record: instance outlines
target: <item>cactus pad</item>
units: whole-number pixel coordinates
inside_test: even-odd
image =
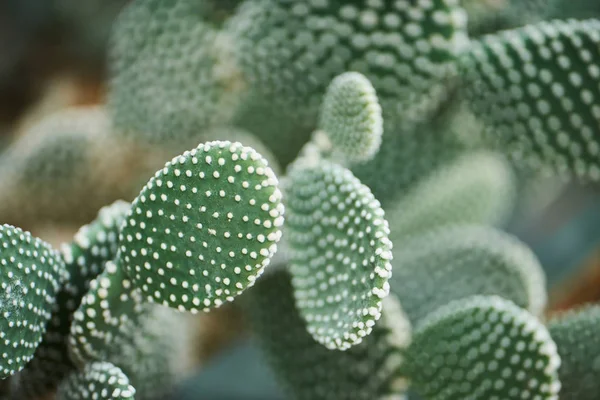
[[[562,384],[560,395],[560,400],[596,400],[600,392],[600,385],[598,378],[600,371],[600,343],[598,335],[600,327],[600,306],[594,305],[577,310],[568,312],[550,321],[548,328],[553,339],[556,343],[562,360],[559,372],[559,376]]]
[[[289,274],[284,270],[279,270],[262,278],[252,290],[247,293],[247,306],[251,324],[261,346],[276,376],[292,398],[300,400],[363,400],[404,399],[403,393],[407,382],[399,378],[398,371],[402,362],[401,350],[407,345],[410,339],[410,325],[394,299],[390,297],[386,298],[382,317],[373,328],[373,332],[359,344],[345,351],[329,350],[313,339],[306,329],[306,324],[295,306]]]
[[[330,141],[333,153],[336,158],[350,162],[363,162],[373,157],[379,149],[383,132],[383,125],[382,110],[371,82],[363,74],[350,72],[336,77],[330,85],[325,95],[321,110],[319,129],[323,131]]]
[[[469,226],[460,226],[439,229],[404,242],[402,247],[395,251],[393,276],[390,282],[392,292],[398,297],[404,310],[414,324],[439,307],[451,301],[475,295],[496,295],[512,301],[517,305],[537,315],[541,315],[546,303],[546,281],[541,265],[530,249],[523,243],[509,235],[489,227]]]
[[[414,331],[411,345],[405,355],[405,373],[418,393],[429,400],[498,399],[506,400],[527,398],[545,400],[558,400],[560,385],[558,374],[560,359],[556,347],[547,330],[536,318],[510,301],[494,296],[475,296],[447,304],[429,315]]]
[[[231,300],[254,283],[275,253],[281,234],[280,228],[283,223],[283,207],[277,179],[264,158],[251,148],[225,141],[207,142],[173,159],[149,181],[134,202],[120,234],[121,257],[119,264],[148,301],[187,311],[209,310]]]
[[[554,171],[572,173],[583,178],[600,179],[600,166],[598,162],[600,151],[600,137],[598,129],[600,125],[600,65],[600,20],[566,21],[555,20],[536,24],[487,36],[474,43],[461,62],[468,100],[474,112],[489,125],[492,139],[501,148],[507,147],[516,160],[524,160],[533,168],[551,167]]]
[[[9,225],[0,225],[0,267],[2,274],[0,281],[0,330],[2,338],[0,342],[0,379],[7,378],[22,369],[32,358],[41,341],[52,312],[60,286],[68,275],[59,253],[48,244],[34,237],[30,233]]]
[[[353,176],[349,170],[334,163],[324,161],[312,167],[293,168],[289,176],[289,186],[286,193],[288,217],[286,221],[286,231],[291,250],[291,269],[297,304],[300,312],[307,322],[308,330],[316,340],[329,348],[346,349],[359,342],[371,332],[373,326],[380,316],[381,300],[389,294],[388,280],[391,273],[392,244],[388,238],[389,229],[379,202],[374,198],[369,189]]]
[[[80,371],[76,371],[66,378],[64,382],[60,385],[56,396],[57,400],[87,400],[91,399],[100,400],[133,400],[136,392],[134,387],[129,383],[129,379],[119,368],[108,362],[97,362],[88,364]]]

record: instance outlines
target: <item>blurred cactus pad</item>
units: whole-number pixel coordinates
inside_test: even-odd
[[[544,266],[529,246],[505,227],[525,199],[535,205],[545,201],[534,183],[544,175],[591,185],[600,179],[600,18],[596,0],[134,0],[127,3],[109,28],[106,93],[101,105],[72,107],[38,119],[4,145],[0,158],[0,394],[1,400],[168,399],[188,371],[182,366],[194,351],[191,335],[210,316],[217,321],[228,308],[242,316],[241,329],[255,339],[288,399],[306,400],[386,400],[418,397],[427,400],[580,400],[600,398],[600,310],[593,304],[548,319],[551,298]],[[47,226],[75,227],[72,237],[56,249],[42,233]]]

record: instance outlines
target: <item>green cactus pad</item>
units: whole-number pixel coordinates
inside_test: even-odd
[[[293,290],[288,272],[284,270],[279,270],[263,277],[253,289],[243,296],[253,330],[276,376],[291,398],[299,400],[379,400],[404,399],[403,393],[407,383],[397,375],[402,362],[400,350],[406,346],[410,339],[410,325],[397,304],[391,296],[385,299],[382,317],[373,328],[373,332],[359,344],[345,351],[329,350],[313,339],[306,329],[306,324],[294,304]]]
[[[452,73],[455,56],[466,43],[466,17],[457,0],[439,0],[416,2],[408,0],[392,1],[349,1],[338,0],[301,2],[270,0],[249,0],[244,3],[226,25],[234,37],[238,61],[251,89],[267,95],[275,103],[281,102],[296,108],[297,112],[316,116],[321,97],[334,77],[346,71],[361,72],[372,82],[381,99],[389,99],[393,105],[389,110],[390,114],[407,116],[409,109],[436,108],[445,90],[439,84]]]
[[[573,21],[556,21],[544,22],[487,36],[474,43],[461,61],[463,78],[466,85],[466,97],[473,110],[489,127],[490,137],[499,147],[511,153],[514,159],[536,168],[548,168],[561,173],[569,172],[583,178],[600,179],[600,167],[598,162],[600,151],[600,136],[598,128],[600,124],[600,68],[597,63],[600,58],[600,20]]]
[[[372,84],[364,75],[354,72],[349,72],[338,76],[331,83],[325,95],[321,109],[319,129],[323,131],[330,141],[334,157],[353,163],[366,161],[372,158],[379,149],[383,132],[382,110]]]
[[[215,30],[207,20],[211,16],[205,1],[187,0],[135,0],[124,10],[115,23],[110,49],[110,61],[111,78],[108,96],[108,106],[113,116],[115,129],[124,135],[148,143],[160,145],[181,150],[181,146],[197,144],[203,129],[229,122],[234,110],[238,93],[243,87],[232,61],[228,59],[229,40],[224,35]]]
[[[392,293],[398,297],[404,310],[414,324],[423,319],[426,315],[451,301],[475,295],[497,295],[512,301],[517,305],[537,315],[541,315],[546,303],[546,280],[540,263],[528,247],[517,239],[493,228],[474,226],[459,226],[439,229],[404,242],[401,247],[394,251],[394,266],[392,278],[390,282]]]
[[[577,310],[568,312],[550,321],[548,327],[551,335],[557,346],[562,361],[559,371],[559,375],[562,385],[560,393],[560,400],[596,400],[600,394],[600,383],[598,379],[600,372],[600,356],[598,331],[600,331],[600,306],[594,305]]]
[[[477,400],[501,399],[506,400],[527,398],[545,400],[558,400],[560,385],[558,374],[560,359],[556,347],[547,330],[536,318],[510,301],[494,296],[476,296],[452,302],[440,308],[428,316],[414,331],[411,344],[405,355],[404,372],[411,381],[412,386],[420,395],[429,400],[462,400],[466,398]]]
[[[130,383],[128,378],[121,369],[110,363],[106,362],[95,362],[86,365],[81,371],[76,371],[67,377],[60,385],[56,397],[57,400],[87,400],[91,399],[104,400],[134,400],[136,391]]]
[[[0,343],[0,379],[6,378],[21,370],[32,358],[41,341],[52,312],[61,285],[68,276],[64,263],[58,252],[45,242],[18,228],[8,225],[0,225],[0,267],[3,275],[0,281],[0,335],[2,339]]]
[[[73,361],[80,366],[90,362],[107,360],[112,352],[117,351],[122,340],[126,340],[130,336],[130,332],[136,329],[140,317],[143,313],[144,309],[140,293],[127,277],[124,271],[113,262],[109,260],[105,265],[104,271],[95,279],[90,282],[90,288],[73,316],[73,320],[68,338],[70,355]]]
[[[283,223],[283,207],[277,179],[264,158],[251,148],[225,141],[207,142],[173,159],[150,180],[132,204],[131,212],[121,232],[120,239],[121,258],[119,262],[135,286],[139,288],[147,300],[184,311],[208,310],[231,300],[248,287],[260,276],[276,251],[281,234],[280,228]]]
[[[18,382],[12,396],[23,400],[40,398],[55,390],[59,382],[75,367],[68,356],[68,337],[74,313],[79,306],[82,298],[89,288],[90,281],[98,276],[102,271],[106,262],[111,260],[117,255],[118,241],[118,231],[122,222],[130,207],[129,203],[122,201],[118,201],[101,209],[97,217],[91,224],[83,226],[77,233],[73,242],[63,246],[62,251],[70,277],[62,288],[57,297],[57,301],[42,342],[35,352],[33,360],[14,379]]]
[[[329,348],[346,349],[358,343],[371,332],[373,326],[380,316],[381,300],[389,294],[388,280],[391,273],[392,244],[388,238],[389,229],[379,202],[374,198],[369,189],[353,176],[349,170],[334,163],[324,161],[313,166],[293,168],[289,175],[289,183],[286,187],[286,205],[287,209],[286,232],[290,247],[290,266],[297,304],[300,312],[307,322],[309,331],[317,341]]]
[[[515,178],[509,165],[503,158],[493,153],[477,152],[463,155],[424,178],[407,193],[402,199],[387,209],[387,216],[391,226],[391,240],[396,243],[407,237],[423,233],[434,228],[455,224],[496,224],[502,222],[509,214],[512,209],[515,195]]]

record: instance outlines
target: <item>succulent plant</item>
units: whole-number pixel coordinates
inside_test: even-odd
[[[566,400],[577,399],[585,400],[595,398],[599,392],[597,376],[599,366],[596,348],[597,338],[596,334],[600,318],[600,308],[596,305],[590,305],[577,310],[571,311],[558,316],[549,321],[548,326],[550,334],[557,345],[562,362],[559,372],[562,387],[559,398]]]
[[[591,377],[597,369],[593,336],[598,310],[591,308],[550,321],[545,328],[546,280],[540,262],[525,244],[500,230],[522,193],[524,172],[553,170],[586,179],[598,179],[600,21],[590,19],[541,21],[558,10],[533,0],[502,2],[498,20],[489,5],[456,0],[235,0],[134,0],[124,10],[113,28],[107,107],[61,114],[46,121],[0,155],[0,217],[8,222],[80,219],[91,220],[100,206],[125,198],[104,209],[60,251],[10,224],[0,227],[2,371],[2,379],[10,379],[10,399],[36,399],[56,393],[58,400],[94,398],[162,400],[179,378],[174,367],[182,355],[178,346],[185,323],[174,313],[203,313],[238,299],[254,333],[291,399],[404,399],[410,389],[428,400],[598,398],[600,392]]]
[[[69,375],[67,379],[61,384],[57,393],[57,400],[81,400],[93,398],[97,399],[116,400],[133,400],[136,393],[135,389],[131,385],[126,375],[117,367],[107,362],[97,362],[86,365],[84,369]]]

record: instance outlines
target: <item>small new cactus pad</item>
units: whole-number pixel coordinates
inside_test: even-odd
[[[583,178],[600,179],[600,167],[598,162],[600,151],[600,136],[598,128],[600,124],[600,20],[566,21],[557,21],[544,22],[487,36],[474,43],[461,61],[466,97],[473,110],[489,127],[492,139],[502,148],[508,148],[514,158],[536,168],[549,167],[556,171],[572,173]]]
[[[41,342],[61,285],[68,276],[64,263],[58,252],[45,242],[18,228],[8,225],[0,225],[0,267],[2,278],[0,282],[0,330],[2,339],[0,343],[0,379],[7,378],[22,369],[32,358],[36,349]]]
[[[379,149],[383,132],[382,110],[372,84],[364,75],[354,72],[348,72],[336,77],[330,85],[325,95],[321,109],[319,129],[323,131],[330,141],[333,154],[337,159],[346,160],[352,163],[365,161],[373,157]]]
[[[232,33],[236,47],[235,54],[251,89],[265,94],[275,102],[281,102],[315,116],[322,96],[332,79],[343,72],[354,71],[362,73],[372,82],[380,97],[391,101],[390,114],[408,115],[408,109],[437,107],[440,100],[440,83],[451,74],[455,57],[466,42],[466,17],[457,0],[437,0],[416,2],[411,0],[389,1],[352,1],[334,0],[301,2],[270,0],[252,0],[244,2],[226,26]]]
[[[600,341],[598,333],[600,329],[600,306],[594,304],[575,311],[570,311],[550,321],[548,327],[551,335],[557,346],[562,361],[559,371],[559,376],[562,384],[560,394],[560,400],[596,400],[600,395],[600,382],[597,378],[600,374]]]
[[[79,371],[75,371],[64,380],[59,387],[56,397],[57,400],[134,400],[136,392],[135,388],[131,385],[128,378],[121,369],[108,362],[94,362],[85,365],[83,369]]]
[[[387,217],[391,224],[391,241],[396,242],[408,236],[416,235],[438,227],[453,224],[468,224],[472,223],[495,224],[503,221],[512,209],[515,192],[515,179],[508,163],[501,157],[495,154],[483,152],[465,154],[448,165],[437,170],[416,185],[399,201],[388,209]]]
[[[132,330],[136,330],[139,319],[143,312],[144,308],[141,301],[141,295],[137,289],[133,287],[132,282],[127,277],[124,271],[113,262],[109,261],[105,265],[104,271],[95,279],[91,281],[89,290],[82,300],[81,304],[74,314],[68,340],[71,357],[76,364],[83,365],[88,362],[107,360],[113,351],[118,351],[120,342],[129,338]]]
[[[118,132],[145,142],[177,149],[197,143],[203,129],[228,122],[234,110],[238,91],[242,88],[233,63],[228,60],[228,40],[208,23],[204,1],[190,0],[134,0],[122,13],[117,20],[113,32],[110,50],[111,81],[108,96],[108,106],[113,116],[115,128]]]
[[[118,245],[118,231],[121,224],[130,207],[129,203],[122,201],[118,201],[113,204],[101,209],[96,219],[91,224],[83,226],[77,233],[73,242],[63,246],[62,253],[70,276],[58,294],[56,304],[42,341],[35,353],[32,361],[18,374],[16,387],[13,391],[13,397],[20,399],[37,399],[46,395],[54,390],[58,384],[74,366],[68,355],[68,337],[74,313],[79,306],[82,298],[89,288],[90,281],[98,276],[102,271],[106,262],[111,260],[116,256]]]
[[[388,238],[389,228],[382,209],[369,190],[345,168],[329,161],[322,161],[314,166],[293,168],[286,186],[286,205],[287,209],[286,232],[291,251],[290,256],[290,267],[297,305],[301,314],[307,322],[308,330],[316,340],[331,349],[346,349],[358,343],[371,332],[373,326],[380,316],[381,300],[389,294],[388,280],[391,273],[392,244]]]
[[[535,256],[527,246],[511,236],[493,228],[474,226],[445,227],[404,242],[401,247],[394,251],[394,266],[392,278],[390,282],[392,293],[398,297],[406,313],[415,324],[431,312],[451,301],[476,295],[497,295],[507,299],[537,315],[541,314],[546,303],[546,281],[541,265]]]
[[[291,398],[298,400],[379,400],[404,399],[403,394],[406,382],[399,377],[398,371],[402,363],[401,349],[405,348],[410,340],[410,325],[396,302],[390,297],[386,298],[382,317],[373,328],[373,332],[359,344],[345,351],[329,350],[313,339],[306,329],[306,324],[295,306],[289,274],[286,270],[279,270],[262,278],[252,290],[247,293],[245,301],[253,330],[276,376]]]
[[[404,372],[411,381],[412,386],[420,395],[429,400],[462,400],[467,398],[475,400],[499,400],[524,399],[557,400],[560,387],[558,372],[560,361],[556,346],[545,327],[533,316],[510,301],[494,296],[476,296],[447,304],[428,316],[414,331],[411,344],[405,354]]]
[[[260,276],[277,249],[277,244],[280,239],[284,211],[277,179],[265,159],[252,148],[226,141],[207,142],[173,159],[150,180],[132,204],[131,211],[121,231],[119,264],[148,301],[187,311],[209,310],[231,300],[248,287]]]

